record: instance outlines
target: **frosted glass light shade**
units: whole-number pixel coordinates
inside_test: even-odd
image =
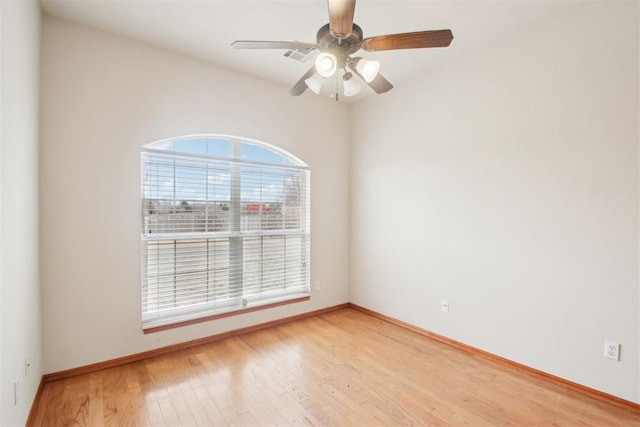
[[[356,65],[357,70],[367,83],[371,82],[377,75],[379,71],[380,67],[380,62],[376,60],[368,60],[360,57]]]
[[[323,78],[315,72],[311,77],[305,80],[305,83],[309,89],[313,91],[316,94],[320,94],[321,89],[324,82]]]
[[[315,64],[316,70],[319,75],[323,77],[329,77],[333,75],[336,71],[337,67],[337,61],[336,56],[330,53],[324,52],[318,55],[316,59]]]
[[[361,88],[360,84],[354,79],[352,73],[345,73],[343,77],[343,90],[344,96],[348,97],[353,96],[360,92]]]

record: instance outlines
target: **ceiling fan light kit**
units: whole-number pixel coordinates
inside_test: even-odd
[[[361,87],[354,75],[360,79],[379,95],[392,89],[393,85],[380,74],[380,61],[350,56],[361,49],[370,52],[403,49],[446,47],[450,45],[453,38],[451,30],[424,31],[376,36],[364,39],[362,29],[353,22],[356,0],[328,0],[329,22],[318,30],[315,44],[292,41],[257,41],[239,40],[232,43],[235,49],[292,49],[316,50],[320,52],[316,58],[315,63],[296,83],[289,92],[294,96],[300,96],[307,88],[320,95],[324,79],[336,75],[336,90],[332,97],[338,101],[339,82],[342,81],[342,92],[345,97],[353,96],[360,92]],[[342,79],[339,79],[339,69],[342,74]]]

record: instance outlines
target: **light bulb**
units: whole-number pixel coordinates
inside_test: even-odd
[[[363,58],[359,58],[356,64],[356,68],[358,72],[364,79],[368,83],[372,81],[377,75],[379,71],[380,66],[380,62],[376,60],[368,60]]]
[[[316,94],[320,94],[321,89],[324,82],[323,78],[316,73],[314,73],[313,76],[305,80],[305,83],[308,87],[311,90]]]
[[[315,63],[316,70],[320,76],[325,77],[329,77],[333,75],[336,71],[337,65],[337,61],[336,56],[330,53],[324,52],[317,56]]]
[[[348,97],[356,95],[361,89],[360,85],[353,77],[352,73],[346,72],[343,77],[343,90],[344,96]]]

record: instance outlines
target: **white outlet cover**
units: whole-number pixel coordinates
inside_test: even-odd
[[[448,301],[443,299],[442,301],[441,299],[441,310],[446,313],[449,313],[449,305]]]
[[[607,358],[618,361],[619,359],[620,348],[620,344],[614,342],[606,341],[605,342],[605,349],[604,354],[605,358]]]

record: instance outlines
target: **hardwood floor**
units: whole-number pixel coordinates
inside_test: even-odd
[[[45,384],[33,418],[37,426],[132,426],[143,425],[176,426],[225,425],[271,426],[292,425],[346,425],[363,426],[386,425],[547,425],[640,426],[640,415],[549,383],[510,367],[484,359],[352,309],[336,311],[122,366]]]

